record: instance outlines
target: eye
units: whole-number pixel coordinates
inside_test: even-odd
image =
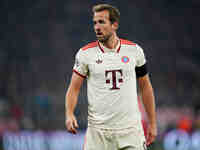
[[[103,20],[99,20],[100,25],[101,24],[104,24],[106,22]]]
[[[93,21],[93,23],[95,26],[97,22],[95,21]]]

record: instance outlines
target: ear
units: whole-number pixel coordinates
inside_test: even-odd
[[[116,31],[118,29],[119,25],[119,23],[118,22],[114,22],[112,25],[112,26]]]

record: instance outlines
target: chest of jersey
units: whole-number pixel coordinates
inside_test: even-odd
[[[89,66],[89,78],[92,78],[96,80],[96,82],[103,83],[111,84],[112,82],[113,86],[111,86],[115,89],[118,83],[119,84],[129,80],[130,79],[135,77],[135,70],[136,62],[136,58],[134,58],[134,55],[122,53],[108,52],[104,53],[98,53],[92,58],[91,59]],[[115,84],[116,82],[116,86]]]

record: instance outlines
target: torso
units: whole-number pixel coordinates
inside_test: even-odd
[[[120,50],[117,52],[105,52],[97,45],[91,48],[85,50],[86,56],[87,57],[88,73],[87,81],[88,87],[88,101],[89,105],[88,110],[88,125],[99,128],[108,129],[122,129],[131,127],[135,127],[140,126],[141,120],[140,113],[138,107],[137,99],[136,80],[135,70],[137,57],[137,51],[136,44],[129,42],[121,40]]]

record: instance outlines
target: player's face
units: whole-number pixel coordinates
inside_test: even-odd
[[[109,12],[106,10],[99,12],[95,12],[93,17],[94,29],[94,30],[96,34],[97,39],[101,42],[104,43],[108,41],[115,31],[115,29],[113,25],[113,23],[112,25],[109,19]]]

